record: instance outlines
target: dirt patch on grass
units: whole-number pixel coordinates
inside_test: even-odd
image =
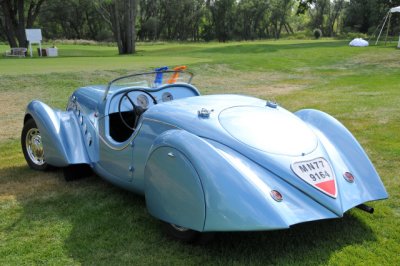
[[[214,94],[225,93],[244,94],[264,98],[273,98],[276,96],[288,94],[294,91],[303,89],[309,85],[305,78],[299,75],[288,74],[273,72],[254,72],[234,70],[230,69],[223,65],[216,65],[218,66],[213,66],[204,73],[204,69],[200,70],[200,74],[195,76],[193,83],[201,92],[203,94]]]
[[[23,119],[26,107],[32,96],[24,92],[19,91],[14,92],[9,91],[5,92],[0,92],[0,142],[9,139],[14,139],[18,138],[22,129],[23,123]]]
[[[254,88],[247,88],[246,92],[247,91],[248,91],[257,95],[266,95],[270,96],[285,95],[291,93],[291,92],[303,89],[307,86],[304,85],[296,84],[280,83],[282,84],[275,84],[267,86],[263,86]]]
[[[60,172],[47,173],[32,171],[23,175],[15,176],[16,172],[9,170],[5,169],[1,169],[2,173],[4,179],[0,179],[0,201],[4,200],[8,200],[16,196],[18,199],[25,198],[31,198],[39,196],[42,197],[49,197],[53,193],[57,193],[57,189],[65,185],[63,180],[60,176]],[[10,176],[16,177],[11,179]]]
[[[379,65],[379,67],[386,68],[386,67],[390,68],[394,67],[397,68],[400,66],[398,58],[398,51],[394,49],[392,50],[394,51],[390,53],[377,51],[374,53],[363,54],[357,57],[355,57],[348,61],[347,65]]]

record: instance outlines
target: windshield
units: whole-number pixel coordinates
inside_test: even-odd
[[[185,83],[190,85],[193,75],[193,73],[180,70],[168,70],[166,71],[156,71],[144,73],[134,74],[121,77],[113,80],[109,82],[105,92],[104,99],[106,99],[108,93],[124,88],[137,87],[144,89],[156,89],[166,84]]]

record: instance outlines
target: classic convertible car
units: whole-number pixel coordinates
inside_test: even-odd
[[[192,74],[181,67],[170,70],[165,67],[151,72],[125,76],[111,81],[108,85],[83,87],[76,90],[69,99],[66,111],[55,110],[35,99],[27,107],[21,139],[24,156],[29,166],[37,170],[45,170],[51,167],[60,167],[64,169],[66,179],[70,180],[85,174],[87,168],[108,181],[128,190],[144,195],[149,214],[162,221],[168,234],[185,241],[193,241],[205,232],[271,230],[288,228],[295,224],[323,219],[339,218],[349,209],[356,207],[372,213],[373,209],[363,203],[388,198],[387,193],[378,174],[361,146],[347,129],[333,117],[320,111],[307,109],[291,113],[274,102],[241,95],[211,95],[201,96],[198,90],[191,84]]]

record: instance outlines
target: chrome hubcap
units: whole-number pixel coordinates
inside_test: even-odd
[[[39,130],[36,128],[31,128],[27,133],[25,143],[26,141],[26,148],[28,155],[32,162],[36,164],[37,165],[43,165],[45,162],[44,157],[43,144],[42,146],[41,136]]]

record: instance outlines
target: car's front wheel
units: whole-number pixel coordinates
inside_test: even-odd
[[[51,167],[46,162],[44,156],[44,151],[42,141],[42,137],[38,128],[33,118],[29,118],[24,124],[21,136],[21,144],[24,156],[30,168],[37,170],[47,170]]]

